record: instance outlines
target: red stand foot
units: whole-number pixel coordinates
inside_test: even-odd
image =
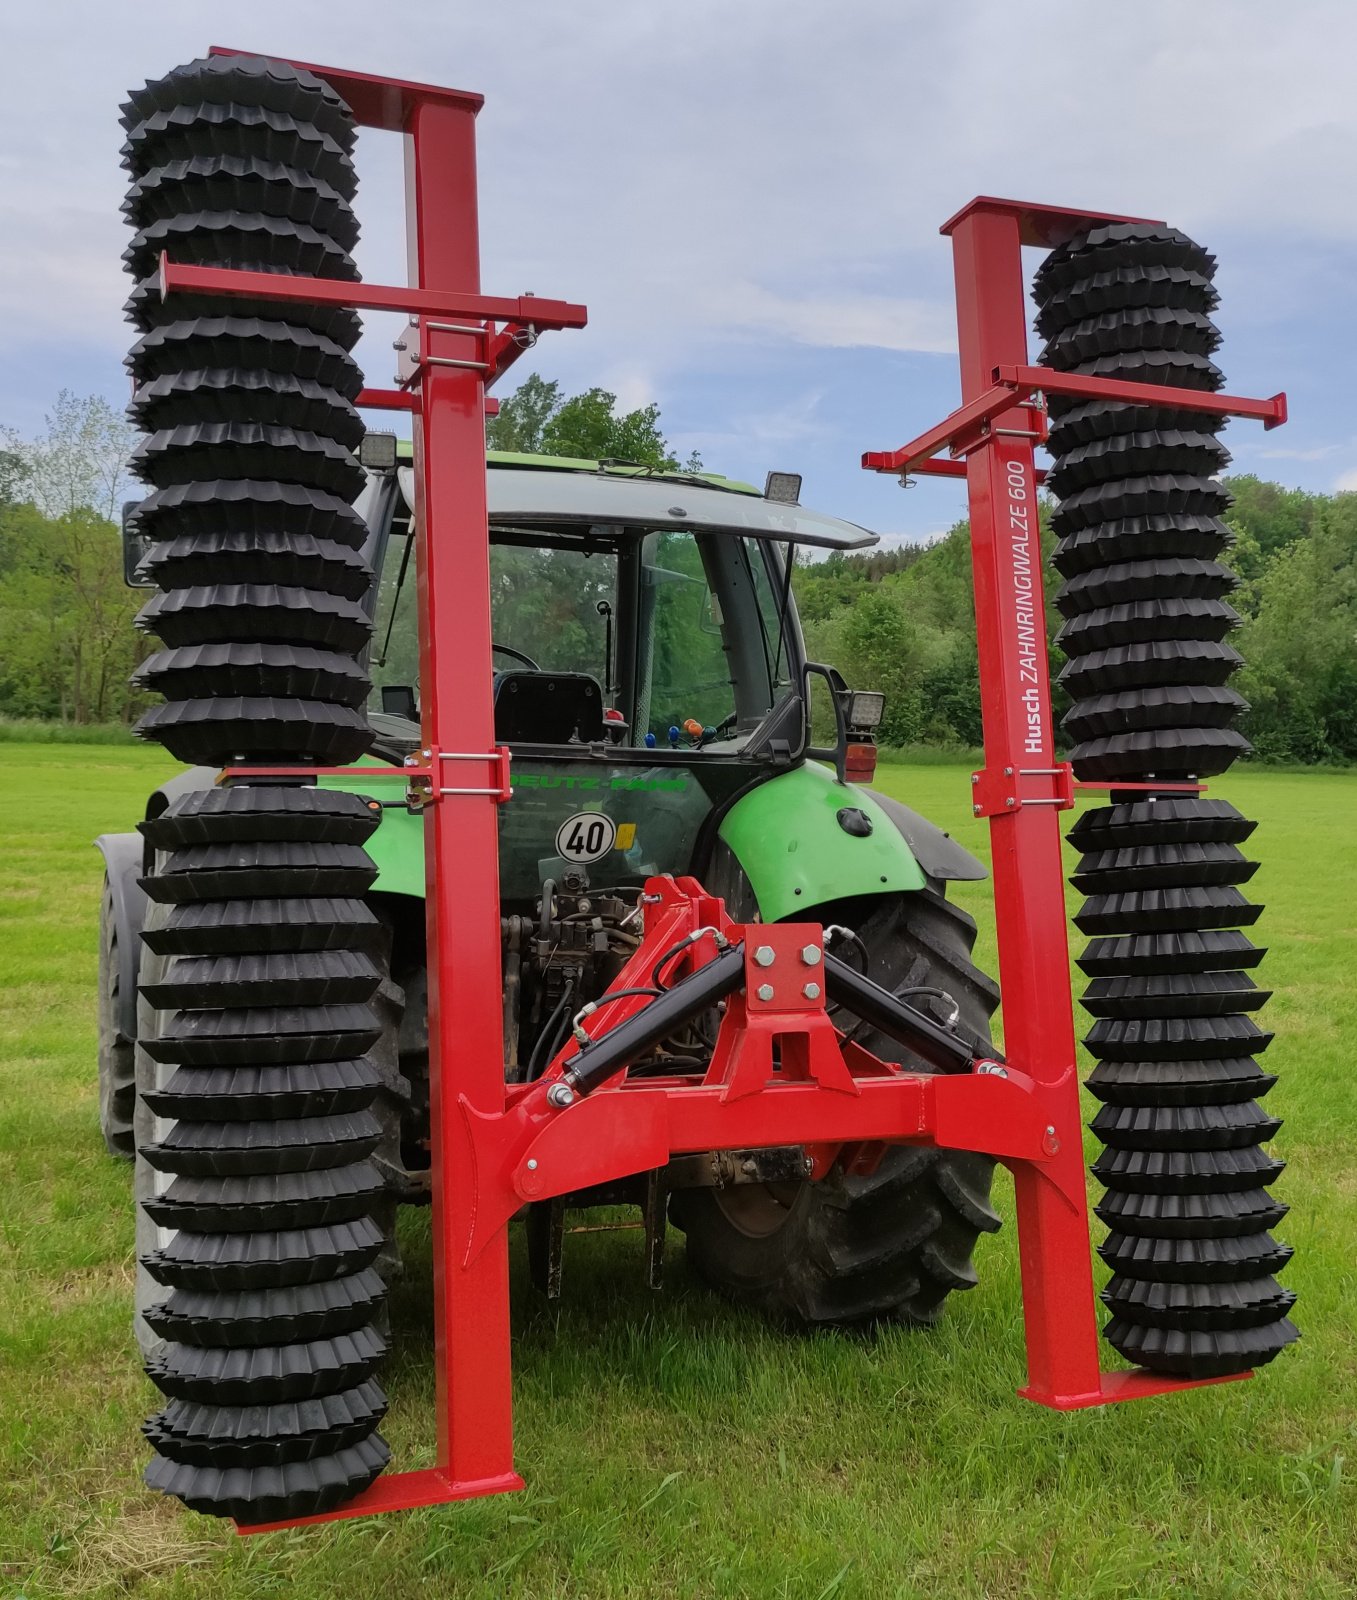
[[[1189,1389],[1239,1381],[1253,1377],[1252,1370],[1224,1376],[1197,1379],[1181,1378],[1155,1373],[1143,1368],[1101,1374],[1100,1387],[1092,1393],[1073,1395],[1047,1393],[1028,1386],[1017,1391],[1021,1397],[1058,1411],[1069,1411],[1089,1408]]]
[[[243,1536],[433,1505],[523,1489],[524,1482],[516,1473],[459,1483],[439,1468],[382,1475],[367,1489],[336,1509],[310,1516],[262,1524],[236,1524],[237,1532]]]

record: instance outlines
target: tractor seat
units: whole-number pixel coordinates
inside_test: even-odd
[[[604,737],[603,694],[599,682],[587,673],[558,673],[524,670],[496,673],[493,688],[495,738],[502,743],[554,744],[601,742]]]

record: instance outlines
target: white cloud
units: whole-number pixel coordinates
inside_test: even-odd
[[[1335,492],[1357,492],[1357,467],[1340,475],[1334,483]]]

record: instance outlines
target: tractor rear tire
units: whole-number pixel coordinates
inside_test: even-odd
[[[671,1220],[687,1234],[687,1260],[701,1278],[730,1299],[806,1328],[850,1326],[885,1321],[924,1326],[937,1322],[949,1293],[976,1285],[972,1254],[979,1234],[1000,1228],[989,1200],[994,1162],[982,1154],[893,1145],[870,1176],[848,1174],[837,1164],[822,1181],[678,1190],[671,1199]],[[998,1003],[998,989],[969,959],[976,933],[974,921],[931,887],[918,893],[858,900],[822,910],[823,922],[848,924],[858,934],[869,956],[868,976],[894,992],[928,987],[945,991],[959,1007],[958,1030],[972,1043],[989,1046],[989,1020]],[[909,1051],[863,1025],[851,1037],[878,1055],[921,1072],[933,1071]]]
[[[104,879],[99,938],[97,1034],[98,1038],[98,1093],[100,1129],[110,1155],[130,1161],[134,1153],[133,1120],[135,1101],[135,1040],[129,1038],[120,1026],[121,997],[120,950],[112,889],[106,872]]]

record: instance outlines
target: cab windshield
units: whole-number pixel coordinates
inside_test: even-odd
[[[517,691],[553,693],[565,686],[562,675],[597,685],[610,742],[640,748],[741,748],[791,690],[790,611],[783,551],[737,534],[604,526],[569,531],[492,525],[490,600],[497,704],[511,676]],[[377,597],[372,661],[375,710],[382,685],[418,687],[414,562],[409,521],[395,523],[385,549]]]

